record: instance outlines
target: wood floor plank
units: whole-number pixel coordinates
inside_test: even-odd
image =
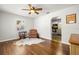
[[[69,45],[64,44],[56,42],[49,40],[45,40],[47,41],[37,44],[30,45],[26,45],[20,46],[14,45],[16,41],[17,43],[17,40],[11,40],[13,41],[0,42],[0,55],[69,55]]]

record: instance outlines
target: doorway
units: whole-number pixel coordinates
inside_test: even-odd
[[[52,27],[51,25],[52,31],[52,39],[53,41],[60,42],[61,40],[61,19],[58,17],[54,17],[53,19],[52,17],[51,23]]]

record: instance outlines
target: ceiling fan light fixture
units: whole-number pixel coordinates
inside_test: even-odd
[[[34,10],[30,10],[31,13],[35,13]]]

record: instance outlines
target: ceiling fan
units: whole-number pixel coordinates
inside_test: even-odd
[[[25,10],[29,11],[29,15],[30,14],[34,13],[39,14],[39,11],[42,11],[42,8],[38,8],[33,6],[30,4],[28,4],[29,8],[30,9],[21,9],[23,10],[27,11]]]

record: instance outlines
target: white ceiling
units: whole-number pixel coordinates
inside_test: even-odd
[[[41,13],[39,15],[33,14],[29,15],[28,12],[29,11],[25,11],[21,9],[27,8],[28,10],[28,5],[26,4],[0,4],[0,10],[1,10],[15,14],[27,17],[35,17],[45,14],[49,12],[52,12],[62,9],[72,6],[76,6],[72,4],[33,4],[33,6],[39,7],[43,8],[43,10],[39,12]]]

